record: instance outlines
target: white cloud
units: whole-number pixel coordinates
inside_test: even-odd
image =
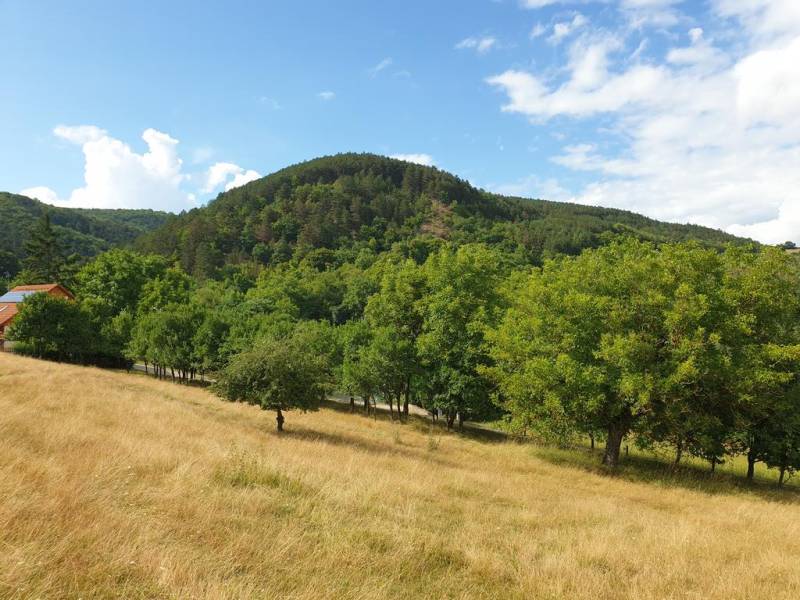
[[[548,42],[554,45],[558,44],[564,39],[579,29],[585,26],[589,22],[581,13],[577,13],[571,21],[559,22],[555,23],[553,27],[553,33],[548,38]]]
[[[457,49],[474,49],[479,54],[484,54],[496,46],[498,40],[494,37],[486,36],[484,37],[469,37],[462,40],[454,47]]]
[[[379,73],[387,68],[393,64],[393,60],[391,57],[387,57],[374,66],[367,70],[368,74],[372,77],[376,77]]]
[[[690,45],[685,47],[678,47],[670,49],[666,58],[667,62],[677,65],[682,65],[709,68],[717,67],[726,64],[728,60],[722,51],[716,48],[710,41],[705,39],[702,28],[696,27],[689,30],[688,34],[690,41]]]
[[[334,100],[336,96],[335,92],[327,90],[318,93],[317,96],[324,101],[329,101]]]
[[[53,190],[45,186],[35,186],[37,187],[27,188],[20,191],[21,195],[40,200],[40,201],[48,204],[55,205],[59,203],[59,199],[57,193]]]
[[[509,196],[533,198],[560,201],[568,201],[573,195],[567,190],[554,178],[541,179],[537,176],[533,175],[508,184],[492,185],[488,186],[490,190],[496,193]]]
[[[523,8],[534,9],[541,8],[564,1],[565,0],[520,0],[520,3]]]
[[[228,191],[260,178],[260,174],[254,170],[247,170],[233,163],[223,162],[218,162],[213,165],[206,171],[205,182],[202,189],[203,193],[211,193],[217,190],[224,185],[224,190]]]
[[[88,125],[72,126],[57,125],[53,131],[54,135],[70,142],[81,145],[107,137],[107,132],[95,126]]]
[[[403,161],[410,162],[426,166],[432,166],[436,163],[431,155],[422,153],[412,153],[410,154],[398,154],[392,155],[389,157]]]
[[[530,38],[533,39],[540,37],[546,33],[547,28],[540,22],[533,26],[529,35]]]
[[[738,19],[751,35],[761,42],[769,42],[774,41],[776,36],[792,36],[800,34],[800,3],[796,0],[712,0],[712,5],[719,16]]]
[[[524,115],[532,122],[540,125],[556,117],[588,121],[583,139],[565,147],[551,160],[591,181],[570,197],[576,202],[625,208],[670,221],[700,223],[772,243],[792,239],[800,241],[800,17],[800,3],[796,0],[712,0],[715,14],[731,19],[737,30],[725,32],[729,45],[723,49],[696,27],[689,30],[686,45],[669,48],[662,61],[635,62],[622,55],[623,44],[612,35],[598,40],[585,33],[569,46],[563,71],[532,72],[513,68],[487,79],[488,83],[504,93],[503,111]],[[639,0],[627,0],[620,6],[629,10],[676,10],[680,3]],[[527,188],[540,190],[542,182],[534,178]],[[525,188],[525,179],[515,185]]]
[[[668,27],[673,26],[680,22],[680,18],[679,13],[675,10],[675,6],[680,4],[685,0],[621,0],[620,5],[620,9],[626,16],[631,26],[635,28],[640,28],[645,26],[662,27]]]
[[[50,203],[73,207],[102,208],[155,208],[165,210],[181,210],[191,207],[193,203],[192,197],[181,189],[181,185],[188,177],[182,173],[182,162],[177,153],[178,141],[165,133],[152,129],[145,130],[141,136],[147,145],[147,151],[140,154],[136,152],[127,144],[110,136],[106,131],[94,126],[70,126],[58,125],[53,132],[57,137],[81,146],[85,160],[84,176],[85,185],[72,191],[68,199],[60,199],[54,191],[44,187],[32,188],[26,191]]]
[[[21,193],[55,205],[88,208],[148,208],[177,212],[197,205],[196,195],[183,189],[194,181],[203,180],[199,192],[208,193],[221,186],[228,190],[258,178],[259,174],[230,163],[216,163],[202,177],[192,176],[184,172],[183,163],[178,154],[178,141],[167,134],[153,129],[146,129],[141,136],[148,149],[142,153],[137,152],[124,142],[109,135],[107,131],[91,125],[69,126],[59,125],[52,131],[56,137],[80,146],[84,155],[84,185],[72,191],[67,198],[62,198],[52,189],[42,186],[25,189]],[[211,156],[210,148],[200,147],[193,152],[193,159],[203,162]]]

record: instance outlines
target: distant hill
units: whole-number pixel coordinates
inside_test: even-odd
[[[444,238],[459,242],[482,241],[523,255],[534,264],[555,253],[577,254],[584,248],[599,246],[611,234],[624,233],[659,242],[693,239],[716,247],[740,239],[723,232],[694,225],[664,223],[627,211],[556,202],[505,197],[479,190],[455,176],[438,169],[371,154],[339,154],[298,164],[220,195],[207,206],[189,211],[136,241],[141,249],[170,255],[176,253],[187,271],[201,276],[212,275],[221,265],[252,260],[273,264],[322,248],[339,251],[367,248],[380,253],[398,242]]]
[[[173,216],[166,213],[150,210],[79,209],[55,207],[21,195],[0,192],[0,254],[9,253],[18,260],[24,258],[24,245],[30,229],[45,211],[49,212],[53,224],[60,234],[68,253],[76,253],[84,257],[91,257],[114,246],[127,244],[143,234],[164,225]]]

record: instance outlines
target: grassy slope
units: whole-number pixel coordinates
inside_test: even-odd
[[[79,597],[494,598],[791,598],[800,596],[800,505],[794,492],[745,491],[721,484],[711,488],[636,482],[557,463],[530,446],[430,435],[422,422],[401,427],[328,409],[312,414],[289,413],[285,436],[273,434],[273,414],[221,402],[206,392],[138,376],[40,362],[0,353],[0,597]]]

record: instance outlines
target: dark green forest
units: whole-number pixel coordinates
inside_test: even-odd
[[[643,240],[662,242],[693,240],[719,247],[737,239],[723,232],[698,226],[663,223],[626,211],[547,201],[505,197],[479,190],[462,180],[441,170],[371,154],[342,154],[297,164],[220,195],[206,207],[189,211],[136,241],[139,250],[177,257],[185,272],[202,278],[217,277],[226,266],[253,262],[264,267],[301,259],[322,249],[317,255],[338,265],[351,261],[363,251],[375,254],[390,250],[395,244],[405,245],[407,254],[418,259],[441,241],[457,244],[484,243],[515,256],[520,262],[535,264],[558,254],[574,255],[587,248],[598,247],[614,235],[627,234]]]
[[[0,277],[14,277],[27,255],[25,245],[29,240],[31,231],[46,212],[59,236],[64,253],[87,259],[113,247],[129,244],[144,233],[160,227],[172,217],[166,213],[150,210],[137,210],[79,209],[55,207],[21,195],[0,192]]]

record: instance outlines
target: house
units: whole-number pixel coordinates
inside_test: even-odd
[[[44,293],[56,297],[63,297],[71,300],[75,298],[72,293],[64,287],[59,284],[50,284],[26,285],[15,287],[4,295],[0,296],[0,350],[4,349],[5,341],[5,332],[10,325],[18,311],[18,305],[25,300],[28,296],[38,293]]]

